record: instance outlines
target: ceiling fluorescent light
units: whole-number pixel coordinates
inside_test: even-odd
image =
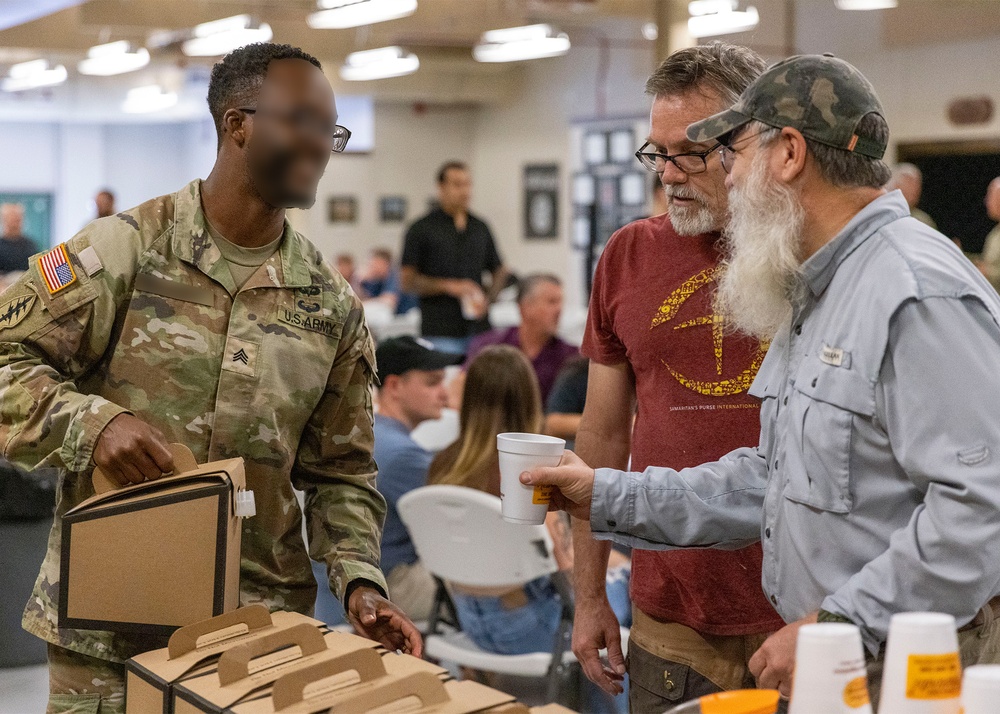
[[[86,75],[109,76],[130,72],[140,69],[148,64],[150,60],[149,52],[143,47],[132,53],[130,43],[126,41],[119,41],[96,46],[90,48],[87,58],[79,62],[77,66],[79,72]]]
[[[65,65],[60,65],[50,68],[46,59],[39,59],[12,65],[9,70],[8,76],[0,82],[0,89],[9,92],[15,92],[57,85],[65,81],[68,75]]]
[[[845,10],[857,10],[861,11],[868,10],[874,10],[894,8],[898,6],[898,0],[836,0],[836,5],[838,9]]]
[[[406,17],[414,13],[417,7],[417,0],[319,0],[318,6],[320,10],[307,16],[307,24],[314,29],[343,29],[373,24]]]
[[[567,35],[558,31],[545,23],[528,26],[493,30],[483,33],[479,43],[473,49],[473,57],[480,62],[504,62],[519,61],[564,55],[570,48],[570,41]]]
[[[269,24],[256,22],[248,15],[239,15],[197,25],[193,30],[194,37],[185,41],[182,46],[183,53],[188,56],[220,56],[251,43],[270,41],[274,35]]]
[[[415,54],[408,52],[399,46],[392,46],[382,48],[350,53],[339,71],[340,77],[346,81],[361,81],[381,79],[406,75],[413,73],[419,68],[419,59]]]
[[[737,0],[694,0],[688,5],[689,13],[693,16],[688,19],[688,31],[694,38],[701,38],[746,31],[755,28],[759,21],[759,15],[755,7],[750,6],[744,11],[735,10],[738,5]]]
[[[130,114],[147,113],[165,110],[177,104],[179,96],[173,92],[166,92],[157,84],[139,87],[129,90],[122,106],[123,111]]]

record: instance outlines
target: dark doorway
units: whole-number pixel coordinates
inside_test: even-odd
[[[902,144],[897,147],[898,161],[914,163],[923,172],[923,191],[919,206],[935,220],[940,231],[950,238],[960,239],[963,250],[969,253],[981,253],[985,237],[995,224],[987,215],[983,202],[988,184],[1000,174],[1000,141],[970,141],[911,144]]]

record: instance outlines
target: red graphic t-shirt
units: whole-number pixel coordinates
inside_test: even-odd
[[[735,448],[759,444],[759,402],[746,393],[765,355],[766,344],[731,332],[712,309],[719,260],[718,235],[678,236],[665,215],[635,222],[621,229],[609,241],[597,267],[582,352],[595,362],[611,365],[628,361],[635,375],[638,409],[632,437],[632,471],[643,471],[648,465],[680,469],[716,460]],[[785,625],[763,594],[761,584],[762,550],[758,544],[738,551],[703,549],[663,551],[633,551],[632,601],[644,613],[660,621],[678,622],[706,635],[737,635],[770,632]]]

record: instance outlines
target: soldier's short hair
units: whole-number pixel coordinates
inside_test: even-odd
[[[300,59],[308,62],[317,68],[322,69],[320,62],[313,56],[296,47],[287,44],[265,43],[252,43],[231,52],[213,66],[208,91],[208,105],[217,130],[219,146],[222,140],[222,118],[228,109],[255,104],[257,96],[271,62],[284,59]]]
[[[711,92],[719,95],[726,104],[734,104],[749,84],[761,74],[767,66],[765,60],[750,48],[721,42],[712,43],[678,50],[665,59],[648,79],[645,86],[646,93],[655,97],[678,95],[694,90]]]

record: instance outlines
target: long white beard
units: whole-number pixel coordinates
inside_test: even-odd
[[[668,198],[668,212],[671,224],[677,234],[684,236],[693,236],[715,231],[720,222],[713,213],[704,196],[697,192],[685,186],[669,186],[664,189]],[[694,199],[696,205],[682,208],[669,201],[670,196]]]
[[[769,177],[765,155],[762,151],[756,155],[744,185],[729,191],[730,220],[724,234],[728,250],[716,297],[716,309],[730,322],[730,327],[763,340],[769,340],[790,320],[793,305],[801,300],[805,288],[801,273],[800,245],[805,213],[792,190]]]

